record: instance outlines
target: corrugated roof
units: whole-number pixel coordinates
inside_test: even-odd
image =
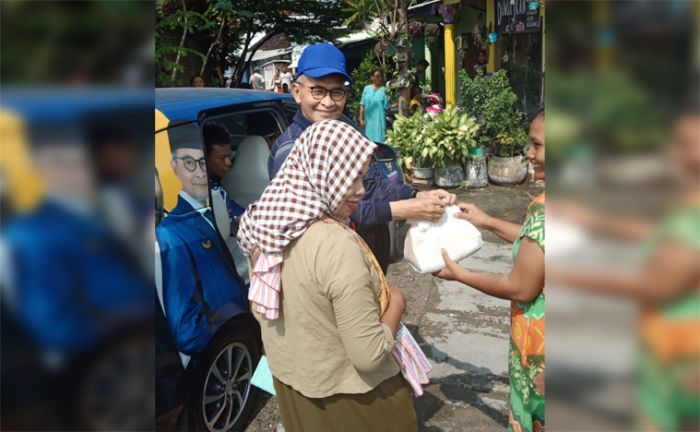
[[[270,58],[287,54],[291,53],[292,49],[290,48],[283,48],[285,49],[265,50],[257,50],[251,59],[252,62],[264,60]]]

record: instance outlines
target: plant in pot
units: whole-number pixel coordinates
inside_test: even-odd
[[[449,107],[440,113],[435,115],[429,123],[427,123],[424,135],[424,147],[421,152],[421,157],[431,159],[435,170],[434,175],[436,185],[443,187],[457,187],[464,179],[464,173],[462,165],[468,156],[469,149],[477,145],[476,137],[479,127],[474,118],[454,107]]]
[[[497,141],[496,152],[489,158],[487,171],[489,179],[496,184],[508,185],[513,184],[519,184],[524,181],[527,175],[527,162],[522,155],[522,151],[527,142],[528,137],[524,130],[520,128],[510,133],[502,132],[497,135]]]
[[[460,71],[459,105],[469,114],[475,116],[481,127],[477,140],[480,146],[490,150],[492,156],[489,162],[489,178],[496,183],[503,184],[516,184],[523,181],[527,173],[527,168],[522,161],[522,151],[527,142],[527,128],[525,116],[517,107],[518,100],[510,84],[505,70],[501,70],[492,74],[484,75],[480,70],[473,79],[464,71]]]
[[[397,116],[391,130],[387,130],[387,134],[386,143],[392,146],[400,153],[402,165],[409,170],[413,172],[414,177],[421,180],[428,180],[433,178],[433,172],[432,163],[429,157],[424,153],[425,141],[425,133],[427,125],[430,121],[427,115],[417,112],[410,116]]]

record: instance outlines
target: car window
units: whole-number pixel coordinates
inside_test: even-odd
[[[291,124],[293,120],[294,115],[295,115],[299,108],[299,106],[296,102],[292,101],[285,101],[283,104],[283,108],[285,115],[287,118],[289,124]]]
[[[238,115],[228,115],[211,122],[221,127],[230,135],[232,141],[232,145],[234,153],[240,143],[248,134],[248,120],[246,115],[242,114]]]
[[[286,126],[285,120],[278,108],[270,107],[261,109],[223,114],[206,120],[202,126],[205,140],[215,139],[221,141],[228,137],[231,147],[231,159],[230,168],[223,170],[220,164],[216,168],[213,161],[210,168],[212,207],[218,229],[234,261],[239,275],[248,282],[247,261],[239,249],[235,239],[237,233],[239,219],[248,205],[259,198],[269,181],[267,167],[269,149]],[[211,143],[207,143],[207,152],[214,150]]]

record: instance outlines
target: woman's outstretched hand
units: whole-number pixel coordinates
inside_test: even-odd
[[[442,279],[449,280],[459,280],[460,274],[466,271],[458,264],[450,259],[446,250],[441,248],[442,255],[446,265],[445,268],[437,272],[433,273],[434,276]]]
[[[481,229],[486,229],[491,218],[490,216],[475,205],[471,203],[459,203],[460,212],[455,214],[455,217],[466,220],[473,224],[477,227]]]

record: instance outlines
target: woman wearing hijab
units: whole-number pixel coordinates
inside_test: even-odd
[[[429,367],[420,350],[400,322],[405,306],[404,295],[398,287],[389,287],[374,257],[358,235],[348,227],[349,217],[364,194],[362,179],[369,167],[376,146],[344,122],[330,120],[314,124],[301,135],[280,171],[267,187],[259,200],[251,205],[242,218],[238,238],[239,245],[250,260],[252,272],[249,296],[254,313],[259,322],[285,430],[292,431],[418,431],[409,382],[419,395]]]

